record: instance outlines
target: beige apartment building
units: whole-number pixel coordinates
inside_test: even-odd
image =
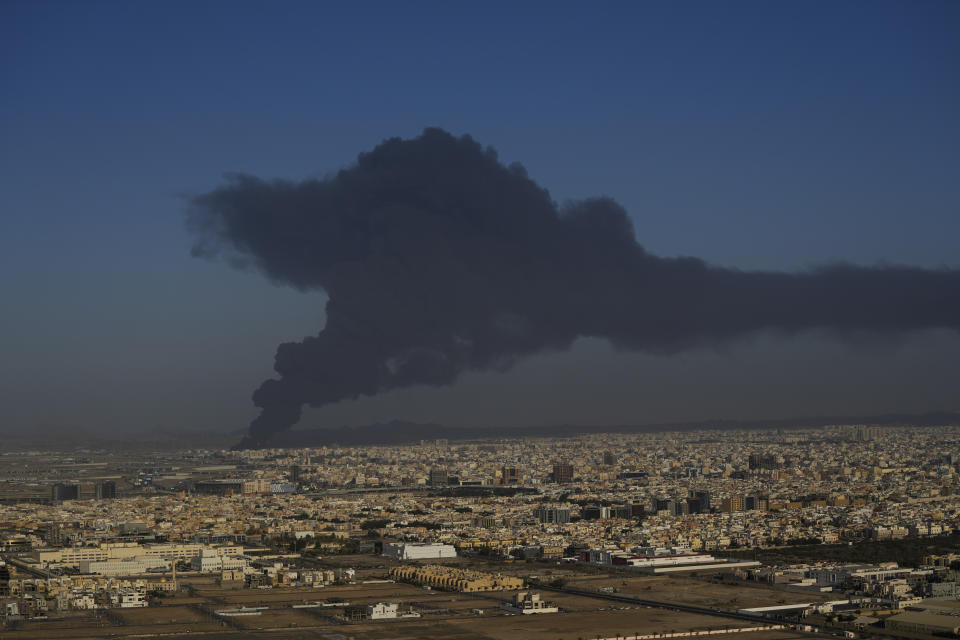
[[[496,574],[466,570],[437,565],[430,565],[422,567],[396,566],[390,569],[389,574],[398,579],[438,588],[466,592],[510,590],[523,588],[524,582],[521,578]]]

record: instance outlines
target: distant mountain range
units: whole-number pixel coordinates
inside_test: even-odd
[[[865,424],[887,426],[927,426],[960,425],[960,412],[949,411],[918,414],[893,414],[862,416],[827,416],[766,420],[711,420],[707,421],[604,426],[560,425],[521,427],[495,427],[461,428],[429,423],[421,423],[398,420],[356,427],[320,428],[282,432],[268,442],[267,447],[287,448],[321,446],[336,444],[347,446],[367,444],[402,444],[437,439],[456,441],[527,437],[569,437],[583,434],[606,433],[646,433],[663,431],[792,429],[842,424]]]

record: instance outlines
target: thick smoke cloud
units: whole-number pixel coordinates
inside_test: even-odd
[[[299,421],[303,405],[318,406],[414,385],[447,385],[465,371],[509,369],[518,359],[546,350],[565,350],[580,336],[601,337],[624,349],[667,353],[698,345],[713,345],[760,329],[795,332],[811,328],[890,334],[933,327],[960,328],[960,271],[894,267],[831,266],[803,273],[745,272],[711,266],[695,258],[669,259],[648,254],[637,242],[627,213],[612,199],[595,198],[558,207],[519,165],[503,166],[494,151],[465,136],[458,138],[435,128],[412,140],[389,139],[331,178],[294,183],[234,174],[226,185],[193,199],[188,225],[197,234],[194,255],[222,256],[237,265],[256,267],[276,283],[328,293],[327,324],[317,335],[279,346],[274,364],[278,377],[265,381],[252,397],[261,414],[251,425],[246,445],[260,444]]]

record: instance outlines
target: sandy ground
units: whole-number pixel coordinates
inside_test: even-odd
[[[180,594],[162,599],[162,605],[141,609],[111,610],[108,616],[86,611],[54,615],[54,620],[25,622],[17,629],[0,631],[2,640],[93,639],[128,637],[199,638],[210,640],[241,638],[321,638],[326,640],[432,638],[455,640],[549,640],[605,637],[698,629],[746,626],[740,621],[711,616],[668,611],[585,596],[548,592],[542,593],[544,599],[560,607],[560,613],[530,616],[510,615],[499,606],[510,599],[514,592],[467,594],[444,592],[399,583],[343,585],[320,588],[223,590],[208,580],[197,580],[194,595]],[[570,586],[594,591],[602,587],[614,587],[621,593],[661,600],[722,607],[739,608],[824,599],[760,586],[716,584],[687,577],[589,575],[581,573],[566,573]],[[343,611],[343,604],[362,605],[391,601],[420,612],[423,618],[346,623],[334,617]],[[207,615],[204,611],[242,607],[269,607],[261,615],[234,617],[225,622]],[[733,637],[744,640],[775,640],[797,636],[789,633],[752,633]],[[333,602],[336,606],[293,609],[294,604]]]
[[[732,585],[713,583],[703,579],[659,576],[637,577],[584,576],[572,579],[566,584],[572,587],[590,590],[596,590],[602,587],[613,587],[620,593],[661,601],[674,602],[703,606],[736,609],[822,601],[830,599],[830,594],[796,592],[777,589],[763,585],[743,584]]]

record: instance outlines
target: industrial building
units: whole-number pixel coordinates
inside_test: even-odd
[[[933,611],[906,611],[886,619],[885,628],[895,631],[902,631],[918,633],[943,634],[960,634],[960,616],[946,614]]]

